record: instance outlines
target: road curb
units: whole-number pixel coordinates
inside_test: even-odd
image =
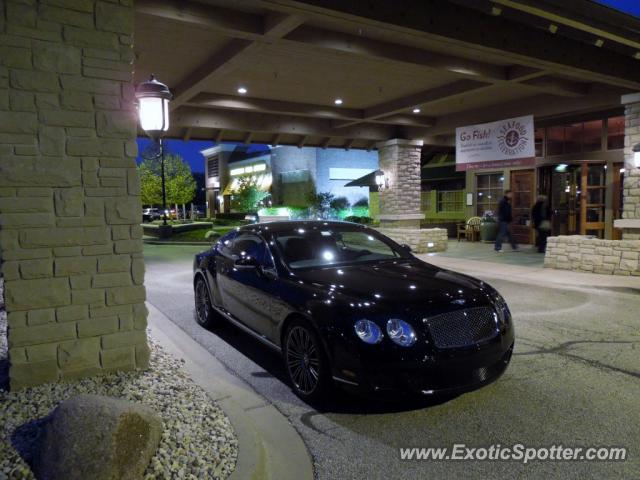
[[[152,337],[164,348],[175,356],[185,361],[184,368],[191,376],[224,411],[234,427],[238,440],[238,457],[236,467],[229,479],[233,480],[260,479],[286,480],[313,479],[314,475],[311,457],[301,437],[285,416],[280,413],[269,401],[255,392],[246,382],[234,375],[214,356],[176,325],[158,309],[147,302],[149,312],[148,321]]]

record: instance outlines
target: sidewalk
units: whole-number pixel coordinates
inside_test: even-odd
[[[259,395],[245,382],[228,371],[224,365],[156,308],[147,302],[149,313],[148,319],[151,336],[173,355],[185,361],[184,367],[194,381],[204,389],[207,393],[226,413],[234,428],[238,439],[238,457],[235,472],[228,478],[235,480],[263,479],[268,480],[310,480],[314,478],[312,461],[309,453],[299,434],[284,416],[266,399]]]
[[[502,279],[524,284],[545,285],[552,284],[566,286],[599,288],[634,289],[640,293],[640,277],[613,275],[605,275],[547,268],[543,267],[544,256],[536,252],[529,246],[522,246],[520,251],[512,252],[507,245],[503,253],[496,253],[493,249],[493,245],[484,243],[472,243],[449,241],[449,248],[446,252],[415,255],[422,260],[440,267],[479,277]]]

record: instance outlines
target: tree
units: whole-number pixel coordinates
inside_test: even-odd
[[[189,203],[195,197],[196,189],[196,183],[191,171],[189,164],[184,161],[180,155],[169,154],[165,156],[165,168],[166,188],[167,202],[170,204],[178,204],[183,205]]]
[[[138,167],[138,173],[141,185],[141,200],[144,205],[160,205],[162,202],[162,196],[160,170],[159,161],[153,160],[144,160]]]
[[[167,204],[185,204],[190,202],[194,198],[196,190],[196,183],[191,171],[189,164],[184,161],[181,156],[172,154],[165,154],[165,183]],[[156,205],[162,204],[161,158],[150,160],[144,160],[138,167],[138,171],[141,183],[141,195],[143,204]]]
[[[260,203],[269,196],[269,192],[265,192],[258,187],[257,181],[254,177],[245,176],[238,179],[239,184],[233,195],[233,208],[241,212],[252,212],[256,210]]]

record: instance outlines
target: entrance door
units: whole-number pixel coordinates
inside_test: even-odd
[[[583,235],[594,235],[600,238],[604,238],[605,220],[606,169],[605,164],[585,163],[582,164],[581,181],[581,217],[583,220],[580,226],[580,233]]]
[[[512,226],[512,233],[517,243],[528,244],[532,242],[531,213],[531,209],[534,203],[535,191],[535,172],[532,168],[531,170],[519,170],[511,172],[511,178],[510,187],[513,195],[512,206],[514,220]]]

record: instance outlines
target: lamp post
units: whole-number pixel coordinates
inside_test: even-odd
[[[173,96],[166,85],[156,80],[152,73],[149,80],[138,85],[135,91],[135,95],[138,101],[138,110],[140,126],[151,139],[157,144],[159,151],[154,155],[147,158],[154,159],[161,158],[161,163],[162,203],[163,213],[163,225],[167,226],[167,213],[165,179],[164,152],[162,138],[169,127],[169,102]]]

